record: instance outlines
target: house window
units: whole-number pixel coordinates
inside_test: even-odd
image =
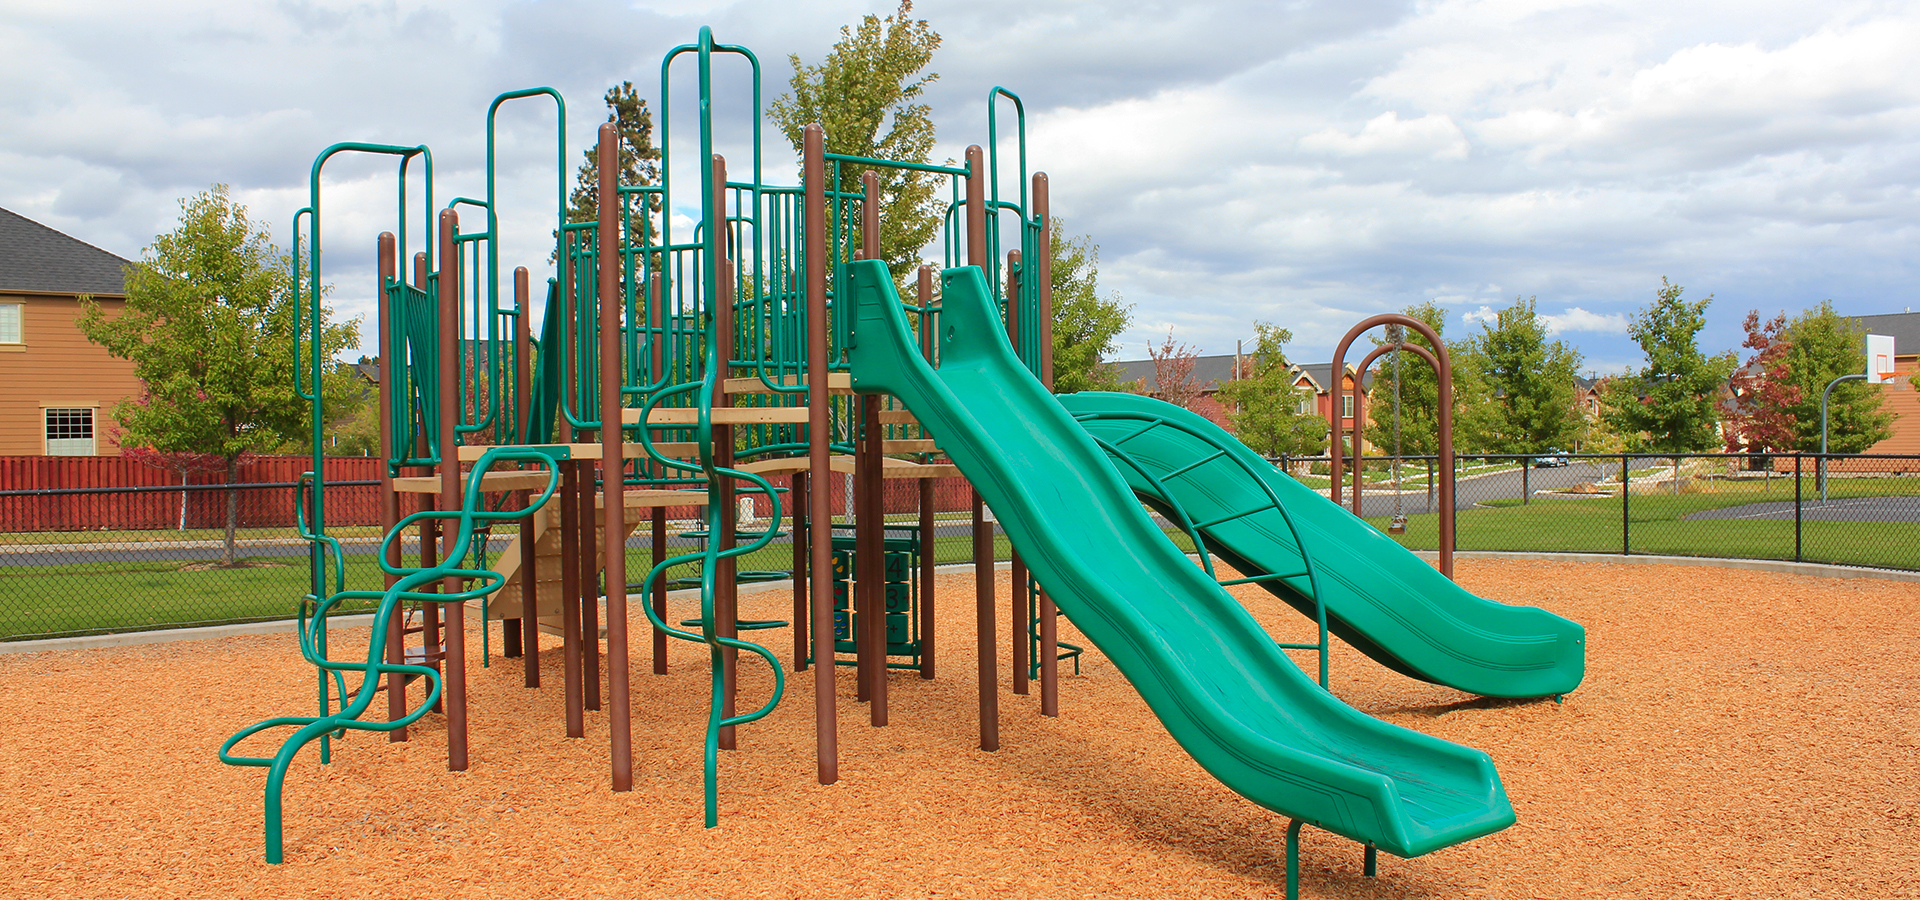
[[[1314,413],[1315,399],[1313,395],[1309,394],[1298,401],[1296,408],[1296,413],[1302,415],[1308,415]]]
[[[51,456],[95,456],[94,413],[93,408],[46,408],[44,412],[47,454]]]
[[[1351,418],[1354,414],[1354,397],[1350,394],[1344,394],[1342,397],[1342,416],[1345,418]]]
[[[19,303],[0,303],[0,344],[23,344],[23,305]]]

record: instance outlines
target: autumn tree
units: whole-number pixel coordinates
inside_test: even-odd
[[[1645,353],[1646,365],[1604,383],[1602,416],[1635,450],[1676,453],[1711,449],[1721,443],[1715,427],[1719,419],[1718,404],[1737,360],[1731,351],[1709,357],[1698,348],[1697,337],[1704,324],[1704,311],[1713,297],[1691,302],[1682,299],[1683,287],[1663,279],[1655,300],[1629,324],[1629,332]]]
[[[869,13],[855,28],[841,27],[841,38],[819,65],[805,65],[798,55],[791,55],[790,92],[769,104],[767,114],[800,152],[806,125],[817,123],[824,127],[826,152],[865,158],[928,164],[936,137],[929,106],[919,100],[938,74],[924,72],[941,40],[926,21],[911,18],[912,0],[903,0],[894,14],[883,19]],[[842,164],[835,190],[857,195],[862,192],[861,175],[869,170],[878,174],[881,197],[881,253],[897,283],[903,284],[920,262],[920,251],[937,235],[943,210],[934,192],[940,180],[936,173]],[[858,234],[851,236],[852,246],[858,246]]]
[[[1784,312],[1763,323],[1757,310],[1749,312],[1743,324],[1745,335],[1742,346],[1754,352],[1729,380],[1732,397],[1727,438],[1729,448],[1739,445],[1752,450],[1787,450],[1795,446],[1797,433],[1794,409],[1799,405],[1802,392],[1791,376],[1787,356],[1790,344],[1786,336],[1787,319]]]
[[[1170,329],[1160,346],[1149,345],[1149,353],[1154,373],[1154,382],[1150,389],[1152,396],[1179,407],[1191,409],[1202,395],[1201,387],[1193,373],[1198,354],[1195,349],[1174,340]]]
[[[1119,391],[1123,388],[1114,369],[1106,364],[1106,355],[1114,349],[1116,338],[1130,325],[1132,305],[1124,304],[1117,295],[1101,295],[1098,284],[1099,247],[1087,236],[1069,236],[1056,216],[1049,225],[1053,230],[1051,272],[1053,315],[1052,331],[1054,391],[1061,393],[1096,390]]]
[[[1585,419],[1577,405],[1575,383],[1582,355],[1563,341],[1550,341],[1546,323],[1537,315],[1537,298],[1516,299],[1513,305],[1499,311],[1472,340],[1485,381],[1493,399],[1488,451],[1519,454],[1573,446],[1585,428]]]
[[[293,303],[294,263],[271,243],[267,230],[248,219],[244,207],[230,198],[228,186],[216,184],[210,190],[181,201],[181,218],[175,230],[158,236],[127,271],[125,308],[120,315],[110,318],[96,302],[83,298],[79,330],[114,356],[131,360],[144,386],[143,397],[123,399],[112,413],[123,429],[121,445],[166,453],[208,454],[220,458],[226,484],[234,484],[243,454],[270,450],[310,429],[309,407],[295,387],[295,336],[303,327]],[[329,359],[354,344],[358,322],[327,323],[320,297],[306,300],[322,319],[318,352]],[[321,400],[329,420],[354,407],[356,386],[348,378],[321,378]],[[222,565],[234,565],[238,491],[228,490]]]
[[[1292,338],[1290,330],[1264,322],[1256,322],[1256,342],[1252,353],[1237,363],[1235,378],[1220,386],[1217,396],[1227,404],[1228,425],[1242,443],[1264,456],[1307,455],[1326,452],[1329,424],[1314,407],[1312,390],[1295,385],[1295,372],[1283,349]]]

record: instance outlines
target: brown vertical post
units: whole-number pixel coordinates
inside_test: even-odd
[[[522,616],[519,621],[521,650],[523,655],[525,686],[531,688],[540,687],[539,662],[538,589],[535,517],[545,512],[531,510],[531,501],[538,492],[523,492],[523,506],[528,507],[528,515],[521,520],[520,561]],[[517,363],[515,377],[518,402],[518,419],[523,430],[523,440],[531,435],[531,338],[529,272],[525,267],[517,267],[514,272],[515,304],[519,312],[516,329]]]
[[[666,337],[663,325],[663,294],[660,272],[654,271],[649,274],[647,288],[647,307],[648,339],[650,343],[650,381],[658,382],[664,378]],[[652,542],[652,563],[656,567],[666,559],[666,508],[657,506],[653,511]],[[655,626],[652,631],[652,650],[653,672],[660,675],[668,674],[668,667],[666,656],[667,633]],[[654,581],[652,603],[655,612],[663,622],[667,612],[667,577],[663,574]],[[647,461],[650,473],[655,464]]]
[[[619,235],[615,217],[617,202],[617,129],[610,123],[600,126],[598,149],[599,190],[598,249],[600,316],[601,458],[600,467],[605,510],[603,519],[604,585],[607,607],[610,757],[612,790],[620,793],[632,789],[632,758],[625,536],[624,472],[623,383],[621,316],[623,303],[619,302]]]
[[[423,664],[431,666],[436,673],[442,671],[444,654],[439,603],[421,602],[416,605],[421,613]],[[421,567],[428,568],[438,564],[438,521],[429,518],[420,520],[418,543]],[[413,256],[413,284],[424,293],[428,287],[430,278],[428,254],[422,251]],[[407,428],[419,430],[417,447],[426,448],[424,440],[426,425],[424,408],[417,417],[410,417]],[[434,495],[424,493],[421,497],[422,510],[437,508]],[[443,712],[444,706],[443,700],[436,700],[431,708],[436,713]],[[422,586],[422,590],[429,592],[437,591],[439,586],[435,584]],[[421,467],[426,475],[431,473],[431,467]]]
[[[861,680],[870,701],[870,723],[876,727],[888,725],[886,613],[884,583],[885,506],[884,501],[884,429],[880,423],[881,397],[875,394],[861,396],[862,427],[856,460],[856,476],[859,513],[856,524],[856,605],[859,617],[858,658]],[[883,260],[880,242],[880,180],[874,171],[862,173],[862,251],[866,259]]]
[[[919,633],[920,637],[920,674],[923,679],[934,679],[936,670],[935,568],[937,556],[937,539],[934,520],[933,483],[931,479],[922,478],[917,481],[918,497],[920,549]],[[922,264],[917,271],[917,303],[924,310],[921,321],[921,340],[923,356],[931,363],[935,359],[934,344],[937,327],[931,307],[933,292],[933,268]],[[929,437],[926,430],[922,428],[921,438]]]
[[[394,490],[391,461],[395,456],[395,437],[392,426],[392,391],[394,384],[394,342],[391,329],[392,313],[388,286],[396,276],[396,237],[390,232],[380,234],[377,240],[378,285],[377,296],[379,377],[378,398],[380,465],[380,506],[383,536],[392,533],[400,519],[398,493]],[[389,621],[386,642],[386,657],[389,664],[404,664],[404,613],[397,609]],[[386,680],[389,722],[406,716],[406,679],[402,673],[390,672]],[[401,563],[401,541],[396,538],[388,543],[385,559],[388,565],[397,568]],[[404,726],[389,732],[389,742],[407,741],[407,730]],[[391,588],[400,578],[388,573],[384,578],[386,588]]]
[[[803,128],[803,166],[804,270],[807,310],[809,508],[812,642],[815,673],[816,754],[819,784],[837,783],[837,699],[835,681],[831,578],[831,473],[828,449],[829,413],[829,351],[826,298],[827,234],[825,188],[824,131],[817,123]]]
[[[1033,215],[1040,223],[1036,260],[1032,263],[1037,267],[1038,334],[1033,336],[1039,345],[1040,365],[1039,378],[1050,393],[1054,387],[1053,356],[1053,304],[1051,278],[1052,239],[1048,177],[1044,172],[1032,175]],[[1056,605],[1043,588],[1039,593],[1041,708],[1042,715],[1058,717],[1058,619]]]
[[[1016,695],[1028,695],[1031,664],[1029,657],[1032,621],[1032,611],[1028,569],[1016,550],[1010,554],[1010,638],[1012,689]],[[1009,341],[1017,357],[1021,356],[1022,341],[1028,337],[1022,333],[1020,323],[1022,302],[1019,273],[1021,254],[1016,250],[1007,253],[1004,293],[1006,301],[1006,328]]]
[[[973,489],[971,500],[976,586],[977,638],[981,750],[992,751],[999,749],[996,642],[995,630],[993,537],[984,520],[984,503],[977,489]],[[984,267],[989,261],[986,234],[985,186],[986,170],[983,151],[977,144],[967,147],[965,158],[969,174],[966,183],[966,233],[969,264]]]
[[[807,478],[805,472],[794,472],[790,480],[789,513],[789,528],[793,554],[792,571],[794,659],[793,667],[796,672],[806,670],[809,644],[808,620],[810,611],[807,589],[808,585],[808,559],[806,534],[807,524]]]
[[[439,336],[440,401],[439,406],[441,500],[443,509],[455,511],[462,509],[460,467],[457,449],[457,378],[456,355],[459,351],[459,264],[457,250],[457,213],[451,208],[440,212]],[[445,604],[446,667],[443,679],[448,731],[449,770],[462,772],[468,768],[464,631],[464,602]],[[449,563],[455,563],[456,526],[442,528],[443,558]],[[442,592],[455,593],[462,589],[460,578],[449,576],[442,581]]]
[[[706,299],[713,305],[712,320],[717,336],[718,366],[713,406],[719,408],[732,406],[725,387],[733,351],[732,340],[734,327],[730,230],[726,220],[726,192],[727,170],[724,158],[716,154],[711,160],[715,209],[721,213],[721,222],[707,224],[716,230],[712,235],[718,258],[709,261],[717,268],[718,295]],[[718,561],[715,589],[715,634],[733,639],[737,633],[737,558],[729,557]],[[735,546],[737,506],[733,479],[721,477],[722,496],[709,498],[710,503],[720,504],[719,529],[708,537],[723,551]],[[731,718],[736,712],[738,650],[728,647],[721,650],[724,675],[721,715]],[[718,468],[734,466],[734,430],[732,425],[713,425],[714,463]],[[719,749],[736,749],[736,727],[721,726],[718,737]]]
[[[578,482],[580,465],[576,460],[559,462],[563,474],[560,489],[560,515],[562,635],[563,640],[565,716],[566,732],[569,738],[584,738],[584,711],[583,700],[580,597],[578,556],[580,552],[578,527],[580,515]]]
[[[597,588],[599,548],[596,543],[597,519],[595,512],[595,476],[593,460],[581,460],[578,465],[577,489],[579,493],[578,522],[579,535],[576,545],[578,551],[580,604],[580,621],[584,710],[601,710],[600,679],[600,641],[599,592]],[[584,439],[590,432],[583,428],[578,435]]]
[[[666,559],[667,523],[665,507],[654,507],[652,511],[652,565],[656,567]],[[669,673],[666,655],[667,633],[655,626],[652,636],[652,672],[661,676]],[[664,621],[667,609],[667,578],[664,573],[653,582],[652,602],[655,613]]]

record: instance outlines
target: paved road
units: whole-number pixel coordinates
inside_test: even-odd
[[[1529,491],[1568,487],[1617,475],[1618,465],[1576,461],[1565,467],[1510,470],[1463,478],[1456,483],[1455,509],[1471,509],[1479,502],[1500,499],[1520,499]],[[1438,502],[1436,483],[1432,498],[1426,493],[1424,471],[1416,478],[1403,475],[1403,491],[1400,501],[1402,512],[1411,515],[1433,512]],[[1391,492],[1365,494],[1362,510],[1365,516],[1390,516],[1395,509]],[[1343,506],[1350,508],[1351,498],[1343,496]]]
[[[1805,521],[1835,521],[1920,523],[1920,497],[1906,496],[1840,498],[1823,502],[1809,497],[1801,506],[1801,518]],[[1685,516],[1684,520],[1779,520],[1792,521],[1795,517],[1795,504],[1790,501],[1772,501],[1704,511]]]

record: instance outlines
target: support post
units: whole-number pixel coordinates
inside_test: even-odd
[[[396,456],[392,419],[392,388],[395,383],[392,324],[394,317],[388,288],[396,276],[396,237],[389,232],[378,235],[377,244],[378,286],[377,290],[378,342],[380,377],[378,396],[380,467],[380,505],[383,535],[392,534],[400,518],[398,494],[394,488],[392,459]],[[389,722],[406,716],[406,682],[403,673],[389,671],[386,681]],[[389,664],[404,664],[404,616],[396,615],[389,619],[386,641],[386,657]],[[397,568],[402,564],[401,539],[388,541],[385,559],[389,566]],[[388,742],[403,742],[408,739],[406,726],[388,732]],[[388,572],[384,578],[385,587],[391,588],[401,577]]]
[[[881,396],[870,394],[861,397],[862,425],[856,460],[857,496],[861,507],[856,522],[856,605],[860,625],[857,639],[859,668],[866,698],[870,701],[870,722],[875,728],[888,725],[887,669],[888,649],[884,579],[885,515],[884,492],[884,429],[880,421]],[[877,173],[869,171],[862,174],[863,201],[861,211],[863,255],[869,259],[882,260],[880,241],[880,185]]]
[[[977,490],[971,490],[972,526],[976,589],[981,749],[991,751],[999,749],[996,642],[995,632],[993,534],[986,526],[984,501]],[[984,152],[978,145],[971,145],[964,151],[968,174],[965,186],[965,224],[969,264],[986,269],[991,260],[988,246],[985,202],[987,173]]]
[[[460,268],[456,237],[458,227],[456,210],[446,209],[439,216],[440,257],[442,266],[438,281],[439,305],[439,459],[442,509],[456,512],[462,508],[460,469],[457,449],[458,397],[459,308]],[[445,669],[443,685],[448,732],[448,764],[450,771],[465,771],[468,767],[464,625],[464,602],[445,603]],[[443,558],[448,564],[458,564],[454,551],[459,528],[450,521],[442,530]],[[462,590],[461,579],[450,575],[442,581],[442,593],[456,593]]]
[[[1032,175],[1033,216],[1041,223],[1036,250],[1038,321],[1039,332],[1035,337],[1039,345],[1040,371],[1036,374],[1050,393],[1054,390],[1053,351],[1053,305],[1051,275],[1052,238],[1048,176],[1044,172]],[[1054,601],[1042,586],[1039,592],[1041,670],[1041,713],[1046,716],[1059,716],[1058,651],[1058,614]]]
[[[734,271],[730,230],[726,225],[726,160],[716,154],[710,160],[714,208],[719,214],[718,231],[711,235],[719,258],[713,260],[718,291],[706,300],[712,304],[712,320],[717,339],[717,373],[712,401],[715,409],[732,406],[724,385],[731,372],[734,333],[733,286]],[[716,635],[727,638],[737,637],[737,557],[719,559],[715,578],[714,625]],[[732,478],[719,478],[720,495],[707,498],[720,509],[719,526],[709,537],[721,551],[731,550],[736,545],[737,494]],[[720,651],[723,669],[723,691],[721,715],[730,718],[735,715],[738,678],[738,650],[727,646]],[[715,423],[712,429],[714,466],[729,469],[734,465],[734,426]],[[724,725],[719,728],[718,747],[724,750],[737,749],[736,726]]]
[[[816,755],[818,783],[832,784],[838,781],[837,734],[831,568],[831,473],[828,449],[829,427],[829,351],[826,302],[827,226],[825,191],[824,130],[816,123],[803,127],[803,212],[805,239],[803,263],[806,293],[808,366],[807,370],[809,489],[810,553],[812,640],[815,675]]]
[[[540,684],[539,661],[538,586],[535,518],[542,513],[531,509],[531,502],[536,492],[526,491],[522,493],[522,506],[528,508],[528,514],[521,520],[520,565],[522,616],[518,622],[526,688],[538,688]],[[521,442],[531,438],[531,339],[529,273],[525,267],[516,267],[514,274],[515,301],[518,312],[516,327],[516,396],[518,400],[518,421],[521,427]]]
[[[632,756],[625,542],[623,388],[621,312],[619,273],[622,267],[617,213],[618,131],[611,122],[600,126],[598,137],[598,264],[601,449],[600,471],[604,501],[603,527],[604,584],[607,608],[610,757],[612,791],[624,792],[632,789]]]
[[[559,463],[562,473],[560,492],[561,599],[564,666],[564,695],[566,735],[570,738],[584,738],[584,711],[582,667],[578,521],[580,517],[578,484],[580,461],[568,460]]]
[[[663,294],[660,272],[649,272],[647,283],[647,309],[648,339],[651,347],[649,381],[664,383],[666,362],[665,349],[667,340],[663,324]],[[666,546],[667,534],[665,507],[654,507],[652,518],[652,565],[657,566],[667,558]],[[652,628],[652,661],[654,674],[663,675],[668,673],[666,632],[657,626]],[[667,612],[668,577],[664,573],[654,581],[652,602],[655,613],[664,622]],[[653,472],[655,463],[646,462],[649,472]]]
[[[919,518],[919,596],[920,676],[928,681],[936,677],[936,653],[935,575],[937,556],[937,543],[932,480],[923,478],[917,481]],[[922,310],[920,338],[923,356],[931,365],[935,358],[935,336],[937,328],[932,306],[934,272],[931,266],[921,265],[917,272],[916,299]],[[923,427],[921,437],[930,437]]]
[[[810,605],[808,595],[808,560],[807,512],[809,504],[807,472],[793,472],[790,479],[789,528],[793,554],[792,568],[794,671],[805,671],[808,664]]]

